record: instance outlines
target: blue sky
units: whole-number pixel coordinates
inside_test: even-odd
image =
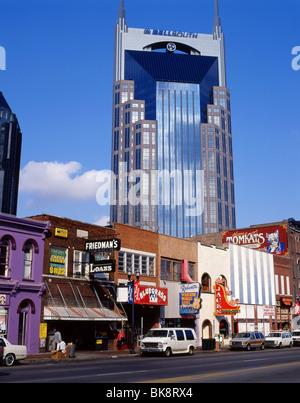
[[[13,111],[17,115],[23,134],[21,169],[22,170],[18,209],[19,217],[45,213],[68,217],[82,221],[105,224],[110,208],[97,204],[96,196],[99,180],[96,174],[110,169],[112,100],[113,34],[120,0],[13,0],[1,0],[0,46],[6,50],[6,70],[0,70],[0,88]],[[300,70],[292,69],[292,49],[300,44],[299,26],[300,0],[281,1],[277,0],[219,0],[220,14],[226,41],[227,80],[231,94],[237,222],[238,228],[290,218],[300,219],[299,204],[300,195],[298,162],[300,146]],[[212,33],[214,9],[213,0],[153,0],[149,2],[138,0],[125,0],[127,22],[130,27],[176,30],[203,33]]]

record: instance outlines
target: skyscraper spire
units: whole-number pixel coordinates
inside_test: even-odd
[[[220,38],[222,34],[221,21],[219,14],[219,7],[218,0],[214,0],[215,6],[215,11],[214,24],[213,33],[215,38]]]
[[[127,24],[126,19],[126,15],[124,5],[124,0],[120,0],[120,7],[118,11],[118,23],[121,24],[121,28],[124,29],[124,28]]]

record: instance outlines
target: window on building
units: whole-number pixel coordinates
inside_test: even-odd
[[[141,149],[139,148],[140,149],[136,149],[136,155],[135,168],[138,169],[136,170],[141,169]]]
[[[134,123],[139,120],[139,112],[137,111],[132,111],[132,123]]]
[[[119,131],[117,130],[118,131],[114,131],[114,151],[118,151],[119,149]]]
[[[87,276],[89,272],[89,268],[90,254],[82,251],[74,251],[73,266],[73,273],[75,277],[82,277]]]
[[[126,128],[125,129],[125,148],[129,148],[130,144],[130,128],[128,127]]]
[[[114,121],[114,125],[115,129],[117,127],[119,127],[120,123],[119,125],[120,121],[119,123],[120,114],[119,116],[120,110],[119,112],[119,107],[118,107],[116,108],[115,109],[115,114]]]
[[[49,274],[57,276],[66,276],[67,274],[67,249],[58,247],[51,247],[50,250],[50,263]]]
[[[204,273],[202,276],[201,280],[202,288],[202,292],[211,292],[211,279],[208,273]]]
[[[10,249],[10,242],[9,240],[4,238],[5,239],[2,239],[0,247],[0,276],[7,276],[8,274],[9,267]]]
[[[23,278],[26,279],[30,279],[32,278],[33,254],[33,245],[31,242],[27,242],[24,247],[24,261]]]
[[[128,93],[126,92],[122,92],[122,103],[123,103],[127,102],[128,98]]]
[[[136,132],[136,145],[141,145],[141,132]]]
[[[175,261],[167,259],[161,259],[161,279],[163,280],[176,281],[181,281],[181,261]]]
[[[123,273],[128,273],[130,272],[134,274],[139,273],[142,275],[155,277],[155,256],[148,255],[138,252],[120,251],[118,254],[118,272]]]

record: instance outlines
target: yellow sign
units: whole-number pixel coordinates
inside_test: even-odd
[[[59,228],[55,228],[55,236],[64,238],[68,238],[68,230]]]
[[[40,323],[40,333],[39,338],[46,338],[47,336],[47,323]]]

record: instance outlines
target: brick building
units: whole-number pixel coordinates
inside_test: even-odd
[[[65,343],[74,342],[80,349],[111,349],[115,347],[117,332],[127,320],[126,314],[120,305],[116,301],[113,273],[90,273],[90,266],[95,257],[107,261],[115,260],[115,251],[103,251],[95,253],[86,250],[86,242],[95,241],[106,241],[116,237],[116,231],[113,229],[81,222],[70,219],[44,214],[33,217],[38,220],[51,222],[51,228],[45,240],[45,247],[43,271],[43,281],[45,285],[45,293],[42,300],[42,309],[41,322],[44,327],[44,337],[40,342],[44,349],[50,351],[54,347],[52,343],[54,330],[59,330]]]
[[[199,235],[190,239],[197,240],[204,244],[211,245],[215,245],[219,247],[227,247],[229,243],[246,246],[256,249],[264,251],[273,255],[274,263],[275,285],[276,297],[276,315],[273,319],[272,327],[276,329],[289,329],[299,327],[292,322],[296,320],[293,308],[294,302],[299,299],[300,259],[300,226],[299,222],[293,219],[283,220],[284,221],[257,225],[253,225],[247,228],[243,228],[230,231]]]

